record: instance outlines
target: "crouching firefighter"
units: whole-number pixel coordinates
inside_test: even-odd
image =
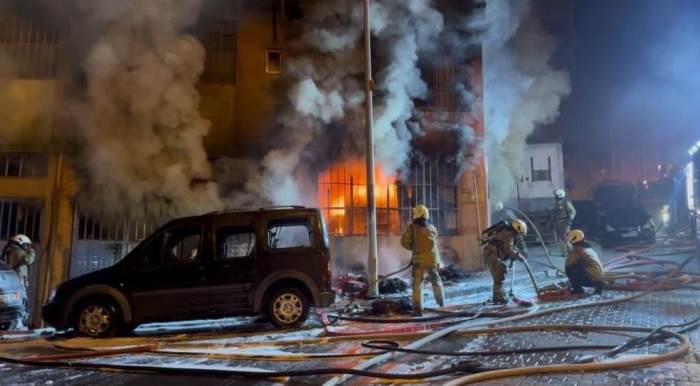
[[[605,284],[604,280],[605,274],[603,266],[597,253],[585,240],[585,236],[582,230],[575,229],[569,232],[566,236],[568,242],[572,244],[573,248],[568,254],[565,263],[565,272],[571,284],[572,292],[576,294],[584,293],[583,287],[591,287],[595,288],[595,293],[600,294]]]
[[[423,205],[418,204],[413,210],[413,221],[404,232],[401,238],[401,245],[406,249],[412,251],[412,269],[413,277],[412,294],[413,314],[416,316],[422,316],[422,304],[423,300],[422,287],[424,276],[427,273],[433,288],[435,300],[440,307],[444,306],[443,286],[439,273],[440,258],[438,232],[435,226],[430,223],[428,209]]]
[[[518,249],[515,245],[518,236],[523,236],[527,234],[527,226],[525,222],[516,218],[512,223],[505,221],[496,224],[484,231],[482,235],[481,242],[484,246],[483,251],[485,262],[493,278],[493,302],[497,304],[506,304],[507,300],[503,286],[507,270],[507,262],[515,260],[524,260],[525,256]]]

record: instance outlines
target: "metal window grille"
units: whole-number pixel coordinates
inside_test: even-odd
[[[30,153],[4,152],[0,154],[0,177],[47,177],[48,161],[48,155],[43,153]]]
[[[51,31],[19,18],[5,13],[0,13],[1,22],[0,27],[0,52],[8,56],[13,66],[12,70],[17,73],[20,78],[33,78],[38,79],[55,78],[57,70],[57,55],[59,43],[58,33]]]
[[[160,225],[153,222],[121,220],[113,221],[102,220],[84,214],[80,214],[76,211],[74,222],[75,232],[71,259],[70,276],[73,277],[111,266],[119,261],[141,241],[153,232]]]
[[[23,234],[28,236],[33,242],[37,243],[41,241],[42,200],[16,200],[0,199],[0,240],[7,240],[15,234]]]
[[[440,162],[429,160],[414,163],[405,181],[379,178],[375,190],[375,195],[377,206],[377,233],[385,235],[400,234],[405,226],[412,221],[412,208],[419,203],[426,205],[430,210],[432,222],[436,225],[441,234],[456,234],[458,225],[458,187],[457,182],[459,170],[453,163]],[[366,235],[366,179],[361,167],[354,163],[335,165],[319,177],[318,190],[318,201],[328,225],[329,234],[336,236]]]
[[[211,21],[206,24],[205,32],[202,35],[201,40],[206,50],[205,67],[201,79],[202,83],[221,83],[236,84],[236,26],[235,22],[228,20],[222,20],[220,21]]]

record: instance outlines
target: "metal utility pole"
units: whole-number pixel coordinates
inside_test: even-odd
[[[367,222],[368,244],[368,257],[367,266],[368,286],[367,297],[378,297],[378,265],[377,242],[375,190],[374,192],[375,181],[373,130],[373,84],[371,62],[371,40],[369,14],[369,0],[363,0],[364,16],[364,37],[365,59],[365,117],[366,131],[365,129],[366,143],[367,191]]]

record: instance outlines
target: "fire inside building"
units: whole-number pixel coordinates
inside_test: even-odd
[[[77,160],[69,157],[64,149],[28,140],[4,148],[0,159],[0,237],[4,240],[16,233],[27,234],[37,246],[37,261],[30,269],[30,307],[34,325],[41,323],[38,311],[56,285],[68,279],[114,264],[166,219],[150,220],[102,216],[98,211],[81,209],[81,180],[75,167]],[[199,109],[202,116],[212,124],[204,141],[207,155],[223,190],[240,188],[250,165],[258,165],[276,131],[265,123],[276,107],[277,84],[285,71],[285,61],[290,58],[284,31],[297,16],[291,2],[272,2],[273,6],[250,6],[235,14],[201,19],[192,30],[206,50],[205,65],[197,86],[201,99]],[[475,149],[466,148],[456,152],[466,159],[450,159],[438,151],[410,159],[408,167],[400,173],[388,173],[381,164],[377,164],[375,193],[377,206],[380,272],[386,272],[410,260],[409,254],[397,248],[400,233],[411,218],[410,209],[418,203],[426,204],[441,236],[441,247],[446,258],[470,270],[483,268],[477,237],[488,221],[485,161]],[[21,70],[9,79],[1,97],[14,102],[17,107],[8,118],[8,131],[28,129],[47,138],[58,137],[64,129],[63,115],[71,107],[65,102],[68,82],[62,51],[66,43],[60,31],[4,10],[1,14],[0,51],[12,58]],[[366,260],[366,215],[367,197],[364,158],[360,155],[332,162],[315,175],[315,205],[321,209],[328,224],[336,266],[352,267]],[[429,148],[432,130],[431,125],[442,125],[446,122],[470,125],[478,136],[483,136],[483,117],[479,109],[460,111],[451,83],[460,67],[468,67],[478,104],[481,93],[481,63],[479,47],[473,47],[473,55],[464,63],[456,63],[442,56],[422,64],[432,96],[418,107],[425,129],[424,146]]]

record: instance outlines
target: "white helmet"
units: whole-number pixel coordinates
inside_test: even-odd
[[[556,199],[563,199],[566,197],[566,193],[564,189],[555,189],[553,193]]]
[[[428,209],[425,205],[421,204],[417,204],[413,209],[413,217],[414,221],[416,219],[423,218],[427,220],[429,219],[429,211]]]
[[[528,231],[528,229],[527,225],[524,221],[519,219],[515,219],[512,223],[512,226],[518,234],[522,235],[526,235]]]
[[[504,209],[504,205],[502,201],[498,201],[495,205],[494,207],[495,211],[502,211]]]
[[[30,246],[32,243],[31,239],[27,236],[22,234],[19,234],[12,236],[10,240],[17,244],[21,246]]]
[[[566,237],[568,242],[572,244],[574,244],[584,240],[585,239],[585,235],[583,231],[579,229],[574,229],[567,233]]]

